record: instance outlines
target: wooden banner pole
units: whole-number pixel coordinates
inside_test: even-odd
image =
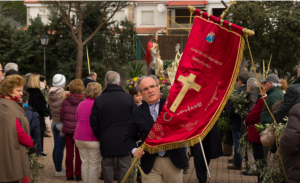
[[[203,158],[204,159],[207,170],[207,171],[209,178],[211,178],[209,169],[206,158],[205,153],[203,147],[202,140],[201,142],[201,137],[199,136],[200,145],[202,150]]]
[[[135,166],[138,162],[139,158],[135,158],[133,163],[131,165],[123,179],[121,183],[125,183],[132,171]],[[145,146],[144,148],[144,143],[141,147],[144,151]]]

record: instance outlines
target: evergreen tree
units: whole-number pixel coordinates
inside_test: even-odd
[[[300,48],[300,3],[296,1],[253,1],[249,2],[243,1],[238,1],[229,11],[226,18],[231,22],[238,25],[255,31],[255,36],[249,37],[249,41],[254,60],[262,69],[262,60],[269,61],[272,54],[271,68],[271,72],[277,71],[280,78],[287,76],[291,73],[290,77],[296,75],[295,67],[299,62],[300,58],[300,54],[298,51]],[[248,48],[246,48],[244,54],[247,59],[250,59]]]

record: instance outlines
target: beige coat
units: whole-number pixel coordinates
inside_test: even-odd
[[[63,96],[64,89],[61,87],[51,87],[48,94],[48,100],[51,112],[52,118],[53,118],[53,122],[61,122],[60,117],[60,111],[63,99],[62,100]]]
[[[31,175],[30,165],[29,160],[28,154],[26,154],[26,147],[19,143],[17,134],[16,125],[16,119],[18,119],[22,127],[27,134],[30,135],[30,130],[29,123],[26,116],[24,109],[22,105],[14,101],[8,99],[0,98],[0,149],[1,147],[0,154],[0,182],[10,182],[19,180],[23,178]]]

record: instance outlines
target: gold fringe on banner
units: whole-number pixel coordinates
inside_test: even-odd
[[[243,58],[243,54],[245,43],[245,39],[244,41],[243,36],[240,36],[240,41],[239,50],[238,52],[236,64],[230,85],[221,104],[220,104],[218,112],[213,116],[213,118],[208,124],[204,130],[204,132],[200,135],[195,136],[190,139],[185,140],[157,146],[152,147],[145,143],[144,144],[144,149],[151,154],[158,153],[158,152],[170,150],[185,147],[193,146],[198,143],[199,143],[199,136],[203,140],[215,124],[222,112],[227,102],[234,87],[235,82],[239,73],[239,69],[240,67],[241,61]]]

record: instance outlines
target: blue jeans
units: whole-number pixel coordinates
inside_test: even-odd
[[[242,166],[242,157],[240,153],[241,149],[239,148],[239,144],[238,144],[240,137],[240,132],[236,131],[232,131],[233,140],[234,148],[234,165],[240,167]]]
[[[52,122],[51,126],[54,139],[54,147],[52,156],[56,171],[57,172],[61,172],[62,170],[62,165],[64,152],[65,144],[65,135],[61,132],[62,130],[63,123],[59,122],[61,123]]]

